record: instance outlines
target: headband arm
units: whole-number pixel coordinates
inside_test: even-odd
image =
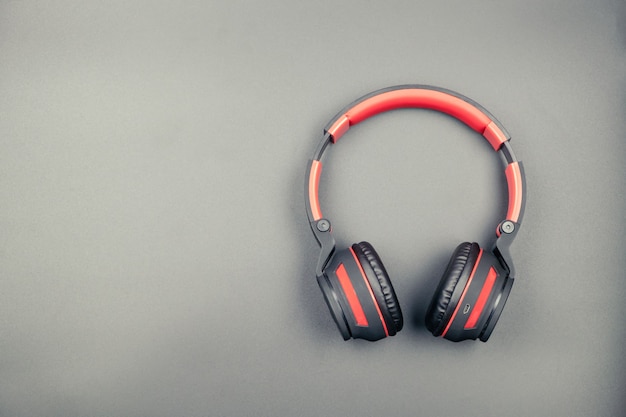
[[[514,278],[516,274],[510,251],[510,247],[516,236],[519,230],[525,210],[526,190],[525,171],[521,161],[517,161],[508,142],[501,148],[501,154],[506,167],[505,171],[507,178],[507,185],[509,189],[509,207],[506,219],[499,224],[496,230],[497,238],[492,250],[501,263],[509,273],[510,278]]]
[[[498,151],[505,167],[505,175],[508,191],[508,207],[505,219],[521,225],[525,207],[526,193],[526,184],[524,171],[522,162],[517,160],[509,143],[507,140]]]
[[[321,249],[316,269],[316,276],[321,277],[324,269],[335,251],[336,244],[331,232],[331,225],[330,221],[322,217],[318,196],[319,179],[321,174],[322,164],[319,159],[309,160],[305,178],[305,204],[310,227]],[[320,158],[328,142],[327,137],[320,143],[316,155]]]

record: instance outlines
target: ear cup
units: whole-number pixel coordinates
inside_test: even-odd
[[[443,332],[451,317],[460,296],[460,292],[454,293],[457,286],[463,289],[470,276],[479,254],[480,248],[477,243],[463,242],[455,250],[435,292],[426,314],[426,327],[432,332],[434,336],[440,336]]]
[[[393,335],[402,327],[402,317],[396,296],[386,271],[380,259],[372,247],[365,241],[350,247],[336,252],[323,270],[323,275],[318,277],[319,284],[331,313],[345,341],[350,338],[374,341]]]
[[[403,318],[399,303],[393,287],[385,268],[380,258],[372,246],[367,242],[361,242],[351,246],[357,257],[370,284],[371,288],[387,327],[390,337],[403,328]]]

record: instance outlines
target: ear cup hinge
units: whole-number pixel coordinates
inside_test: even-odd
[[[323,276],[323,271],[326,266],[334,254],[336,245],[335,240],[331,233],[332,229],[330,221],[323,218],[309,223],[313,233],[321,248],[321,249],[316,268],[316,276],[319,277]]]
[[[502,265],[507,271],[511,279],[515,277],[515,270],[510,251],[510,247],[517,234],[520,224],[509,220],[505,220],[498,225],[497,232],[498,237],[492,250]]]

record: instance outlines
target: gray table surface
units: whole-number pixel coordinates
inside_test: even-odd
[[[477,1],[319,1],[192,1],[30,2],[0,1],[0,395],[0,416],[614,416],[625,415],[625,221],[626,5],[623,0]],[[375,343],[341,340],[313,276],[318,247],[308,228],[303,201],[304,170],[326,122],[347,103],[372,90],[403,83],[431,84],[459,91],[487,107],[511,131],[513,148],[526,167],[528,198],[524,223],[513,250],[518,276],[504,313],[489,342],[452,343],[429,335],[422,323],[427,304],[456,244],[470,239],[489,246],[495,225],[506,209],[506,190],[499,161],[482,138],[448,116],[428,111],[402,110],[382,115],[353,128],[328,156],[321,184],[322,204],[341,246],[368,239],[377,249],[393,279],[407,325],[397,336]]]

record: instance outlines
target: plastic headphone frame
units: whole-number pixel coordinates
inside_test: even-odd
[[[374,91],[361,97],[338,112],[324,128],[324,134],[307,166],[305,178],[305,206],[311,229],[320,247],[320,253],[316,267],[316,275],[320,284],[326,268],[335,253],[336,245],[332,232],[332,224],[327,218],[323,217],[319,203],[319,181],[321,174],[323,156],[331,143],[335,143],[352,126],[377,114],[400,108],[417,108],[435,110],[446,113],[463,122],[486,138],[494,149],[499,154],[504,165],[508,191],[508,209],[505,218],[497,224],[496,239],[491,250],[507,274],[506,298],[511,288],[516,273],[509,249],[518,232],[524,214],[526,197],[526,189],[524,169],[522,163],[515,156],[509,142],[511,137],[501,123],[488,111],[478,103],[465,96],[451,90],[427,85],[411,84],[395,86]],[[328,303],[332,313],[345,339],[346,337],[337,318],[338,311]],[[494,313],[498,318],[505,304],[501,302]],[[494,321],[489,329],[484,329],[488,337],[495,325]]]

